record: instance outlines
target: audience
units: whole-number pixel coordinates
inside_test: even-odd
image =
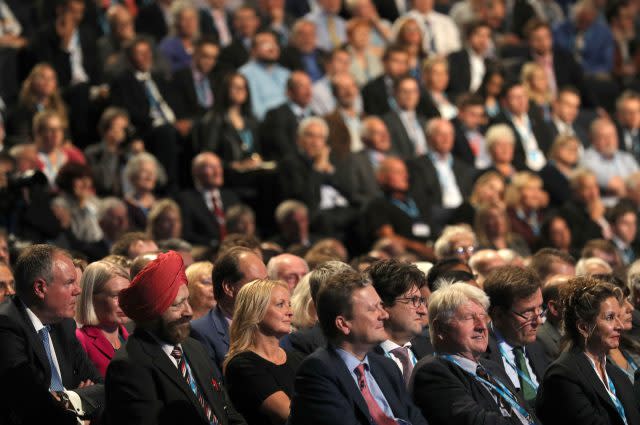
[[[187,284],[189,291],[189,303],[192,308],[192,312],[193,320],[197,320],[206,314],[216,306],[216,300],[214,294],[212,278],[213,264],[207,261],[200,261],[192,264],[186,268],[185,272],[187,279]]]

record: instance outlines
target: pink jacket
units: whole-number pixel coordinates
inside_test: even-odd
[[[115,351],[111,344],[106,338],[100,328],[96,326],[84,326],[81,328],[76,329],[76,336],[89,358],[94,364],[103,378],[106,374],[107,366],[114,355]],[[128,337],[128,333],[124,327],[120,325],[120,333],[126,341]]]

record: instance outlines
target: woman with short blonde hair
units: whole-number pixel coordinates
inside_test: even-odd
[[[213,264],[208,261],[201,261],[191,264],[185,271],[188,283],[189,295],[189,302],[193,311],[193,321],[203,316],[216,305],[216,301],[214,295],[212,278]]]
[[[291,301],[293,314],[292,319],[292,324],[294,328],[298,330],[312,327],[317,321],[317,314],[315,309],[315,305],[311,296],[310,285],[309,283],[310,273],[308,273],[302,277],[296,286],[292,294]]]

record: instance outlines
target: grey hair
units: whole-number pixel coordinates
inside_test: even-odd
[[[594,274],[589,271],[590,267],[599,266],[607,270],[603,273],[610,273],[613,271],[611,267],[607,262],[600,258],[596,257],[592,257],[588,258],[583,258],[578,261],[575,268],[575,273],[577,277],[590,276]]]
[[[282,224],[293,212],[303,209],[308,213],[308,209],[306,205],[300,201],[294,200],[286,200],[279,204],[275,211],[275,219],[278,224]]]
[[[323,118],[317,117],[307,117],[300,122],[297,129],[297,138],[302,137],[311,125],[318,125],[322,127],[324,134],[325,140],[329,134],[329,129],[327,124]]]
[[[97,216],[98,221],[103,220],[106,215],[113,209],[120,207],[124,208],[126,211],[126,204],[120,199],[116,197],[106,197],[99,202]]]
[[[451,320],[458,308],[469,301],[474,302],[483,307],[486,313],[490,305],[489,297],[481,289],[463,282],[458,281],[454,283],[442,286],[437,290],[433,292],[429,299],[428,310],[429,322],[431,325],[429,328],[430,338],[433,344],[436,339],[436,327],[433,325],[436,321],[446,323]]]
[[[126,164],[124,170],[124,175],[127,181],[131,182],[133,178],[139,171],[142,164],[146,162],[153,163],[156,169],[157,185],[164,185],[167,180],[166,172],[155,156],[147,152],[140,152],[129,159]]]
[[[515,137],[514,133],[512,129],[509,125],[505,124],[497,124],[490,126],[485,135],[487,150],[491,150],[493,146],[500,140],[507,140],[510,144],[515,145]]]
[[[474,246],[477,242],[475,234],[470,226],[465,224],[461,224],[459,225],[450,225],[445,227],[440,236],[436,241],[434,245],[434,252],[437,258],[443,258],[451,254],[451,240],[455,237],[463,234],[470,235],[474,241]]]
[[[635,260],[630,266],[627,272],[627,283],[632,295],[640,291],[640,260]]]

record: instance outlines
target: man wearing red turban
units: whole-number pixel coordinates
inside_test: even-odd
[[[173,250],[159,255],[138,273],[128,288],[121,291],[119,297],[120,306],[127,316],[136,322],[136,330],[129,338],[124,348],[117,352],[107,370],[106,381],[106,411],[107,423],[120,425],[171,424],[245,424],[244,420],[228,401],[225,390],[216,379],[215,368],[201,345],[188,336],[192,311],[188,298],[187,281],[184,264],[180,255]]]

